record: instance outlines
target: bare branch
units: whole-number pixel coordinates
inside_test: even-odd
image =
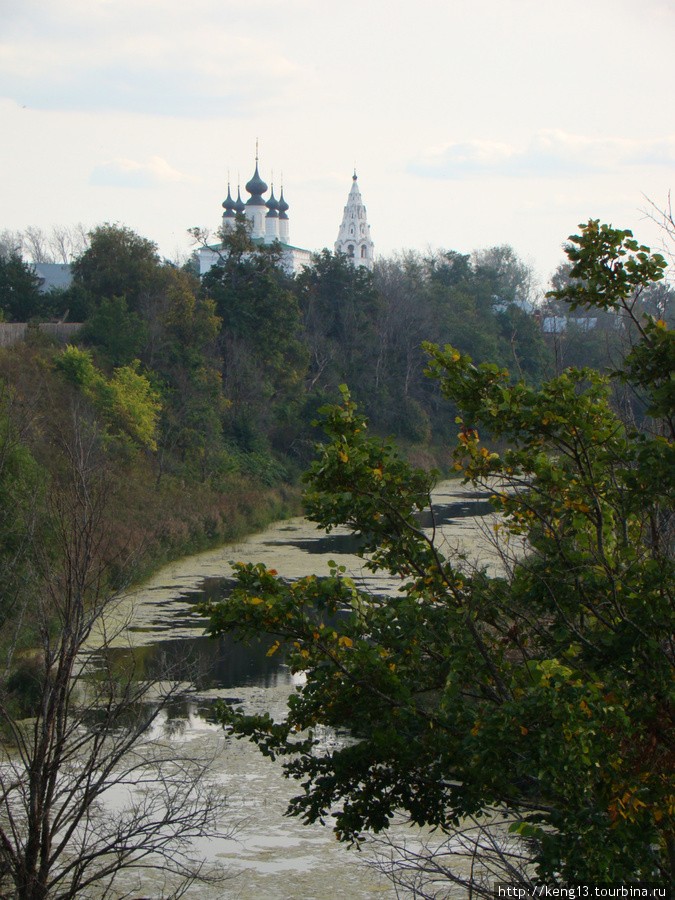
[[[165,727],[168,706],[185,694],[185,683],[169,668],[155,676],[145,671],[139,661],[122,666],[110,650],[127,624],[114,615],[120,594],[110,587],[110,552],[108,544],[108,480],[97,456],[98,438],[77,421],[70,443],[63,448],[69,475],[64,486],[51,485],[48,521],[35,524],[28,552],[31,576],[30,590],[22,593],[25,609],[14,621],[18,636],[14,648],[32,638],[29,697],[20,698],[13,680],[18,654],[12,654],[0,678],[0,896],[21,900],[74,900],[78,897],[129,897],[127,872],[136,873],[141,885],[151,870],[161,873],[160,886],[153,882],[152,897],[176,900],[193,881],[221,881],[226,873],[220,868],[207,867],[194,849],[196,840],[226,831],[222,823],[223,797],[210,776],[212,755],[187,750]]]

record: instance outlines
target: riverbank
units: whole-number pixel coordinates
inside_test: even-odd
[[[17,523],[7,524],[7,540],[1,540],[10,570],[14,566],[12,542],[20,531],[19,525],[34,535],[20,551],[24,554],[51,552],[47,547],[51,525],[43,531],[45,546],[34,546],[36,521],[47,521],[55,512],[55,497],[72,498],[76,484],[87,481],[87,491],[101,492],[101,534],[97,546],[105,582],[115,589],[139,583],[167,563],[223,545],[302,512],[302,472],[312,455],[312,441],[322,437],[317,428],[302,437],[300,457],[291,453],[290,446],[268,444],[262,434],[252,448],[245,449],[234,441],[207,440],[195,446],[191,443],[196,424],[189,418],[181,425],[168,394],[163,403],[164,420],[151,442],[139,443],[124,426],[138,405],[117,409],[115,396],[110,395],[108,415],[103,415],[86,391],[69,383],[57,367],[61,348],[37,338],[0,352],[0,490],[6,490],[17,513]],[[399,441],[400,453],[414,467],[438,470],[446,478],[452,467],[452,452],[448,446]],[[3,465],[2,459],[12,457],[12,465]]]
[[[229,479],[215,488],[208,484],[191,484],[168,478],[159,485],[137,478],[119,481],[111,502],[111,517],[114,527],[110,549],[113,580],[120,584],[139,584],[168,563],[208,550],[217,548],[260,530],[273,522],[300,515],[302,489],[298,481],[268,486],[249,478]]]
[[[112,503],[112,516],[117,534],[113,546],[116,556],[123,562],[127,547],[133,552],[126,559],[127,572],[122,567],[114,573],[116,581],[130,585],[140,584],[164,566],[201,552],[216,549],[260,531],[275,522],[281,522],[303,514],[301,472],[296,472],[287,480],[279,479],[272,485],[250,476],[234,475],[214,483],[191,483],[169,477],[156,484],[151,472],[141,473],[136,466],[136,471],[129,470],[125,477],[119,478]],[[413,467],[439,470],[444,481],[459,479],[458,473],[451,471],[451,454],[446,447],[431,447],[409,444],[401,447],[400,452]]]

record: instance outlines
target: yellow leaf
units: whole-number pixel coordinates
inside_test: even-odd
[[[352,639],[346,636],[341,636],[338,642],[340,646],[351,647],[353,646],[353,642]]]
[[[271,657],[278,649],[281,643],[277,640],[271,648],[267,651],[266,655],[267,657]]]
[[[262,598],[258,597],[254,597],[249,600],[250,605],[258,605],[264,602]]]

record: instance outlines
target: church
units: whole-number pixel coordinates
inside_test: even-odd
[[[374,246],[371,236],[365,208],[357,182],[357,175],[355,170],[352,179],[352,185],[344,212],[337,239],[334,248],[336,253],[340,252],[346,254],[353,262],[354,266],[363,266],[372,271],[374,256]]]
[[[249,225],[252,241],[261,244],[270,244],[278,240],[282,247],[282,263],[289,273],[299,273],[304,266],[311,266],[312,251],[294,246],[290,239],[290,219],[288,214],[289,206],[284,197],[283,186],[277,199],[272,185],[268,199],[262,196],[268,192],[268,186],[259,173],[258,157],[256,152],[255,169],[253,176],[244,186],[249,198],[244,202],[241,197],[241,189],[237,189],[237,200],[233,199],[229,182],[226,200],[222,203],[223,210],[221,230],[226,231],[234,227],[237,215],[244,214]],[[355,266],[365,266],[372,271],[374,255],[374,247],[364,205],[357,182],[357,176],[354,170],[352,183],[334,249],[348,256]],[[201,248],[198,252],[200,276],[218,262],[221,244]]]

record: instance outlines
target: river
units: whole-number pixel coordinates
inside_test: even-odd
[[[383,595],[396,589],[401,583],[367,571],[356,554],[356,541],[345,529],[336,529],[327,536],[304,518],[294,518],[274,524],[262,532],[216,550],[196,555],[166,566],[150,580],[124,597],[115,611],[122,627],[109,652],[119,655],[141,653],[146,666],[156,660],[175,664],[185,660],[184,678],[192,680],[195,692],[181,707],[167,712],[157,726],[174,740],[199,745],[218,754],[212,777],[224,788],[223,828],[238,823],[236,838],[205,841],[198,849],[210,860],[227,865],[234,879],[210,895],[208,889],[193,887],[186,897],[233,898],[240,900],[367,900],[391,900],[398,896],[391,885],[366,863],[370,852],[350,850],[336,842],[329,826],[305,826],[283,816],[286,805],[298,786],[283,778],[279,764],[266,759],[248,742],[228,738],[214,720],[211,709],[215,698],[235,698],[250,712],[265,712],[282,719],[288,695],[295,687],[295,678],[277,655],[266,657],[267,641],[246,648],[229,639],[213,641],[203,635],[204,621],[194,610],[197,603],[226,596],[232,584],[232,562],[261,562],[290,579],[311,573],[327,575],[329,558],[341,564],[360,586]],[[498,567],[498,559],[487,538],[490,508],[486,494],[476,495],[471,488],[449,480],[439,485],[433,493],[437,535],[446,545],[446,552],[458,548],[490,568]],[[411,830],[398,826],[409,838]]]

